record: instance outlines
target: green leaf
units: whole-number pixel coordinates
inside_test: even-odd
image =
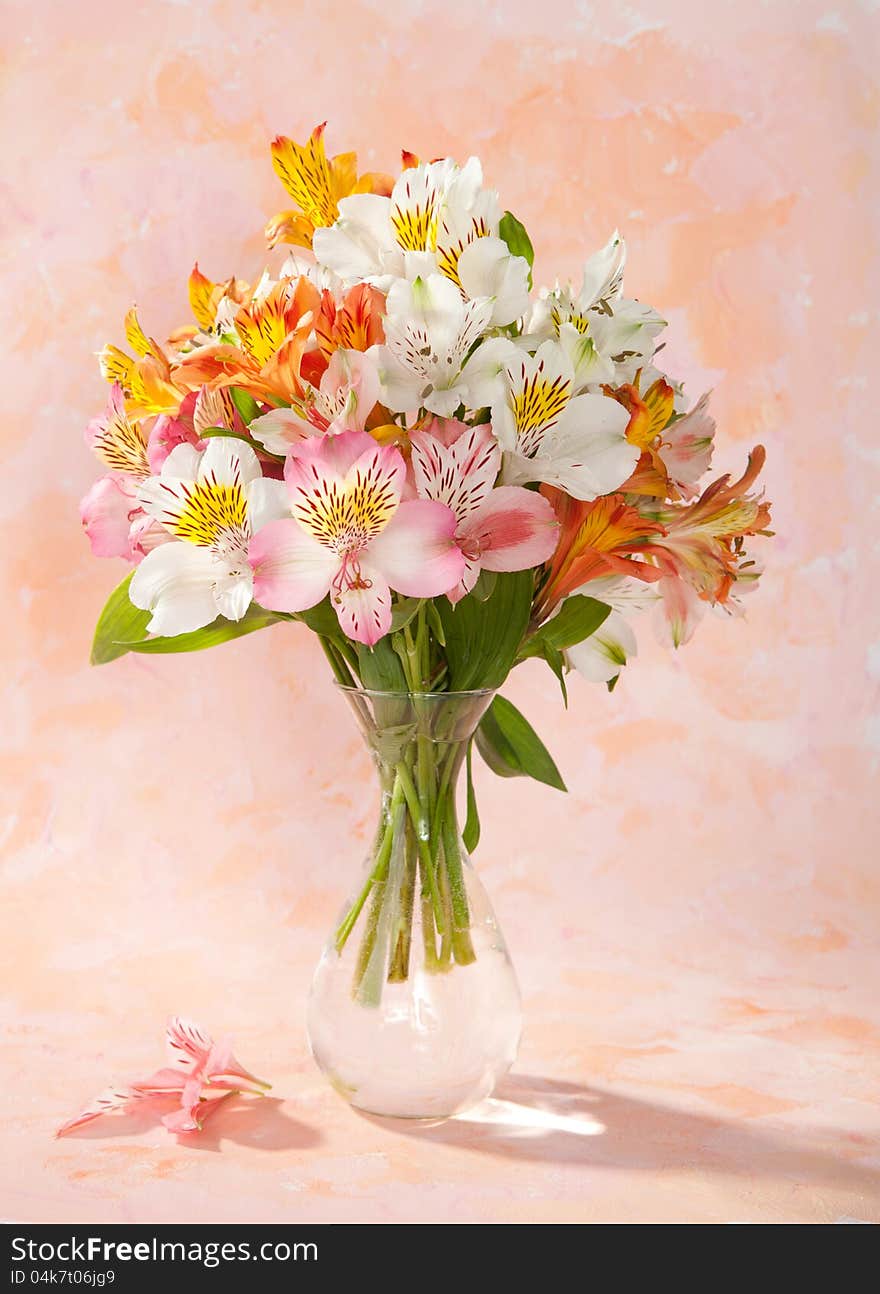
[[[233,386],[230,390],[233,402],[246,426],[261,414],[258,403],[251,395],[239,388]]]
[[[124,650],[145,654],[174,654],[201,650],[233,640],[282,621],[289,620],[288,616],[267,611],[253,602],[242,619],[236,622],[219,618],[208,626],[191,632],[169,637],[159,636],[120,644]]]
[[[549,642],[545,641],[542,656],[558,680],[563,698],[564,706],[568,708],[568,700],[567,687],[565,679],[565,663],[562,653]]]
[[[331,604],[328,596],[315,606],[304,611],[295,613],[294,618],[307,625],[312,631],[331,640],[343,636],[336,613]]]
[[[523,257],[528,263],[530,271],[534,263],[534,249],[526,229],[518,219],[510,212],[505,212],[501,219],[499,226],[499,236],[506,243],[511,254]],[[528,280],[531,287],[531,273]]]
[[[416,598],[407,598],[401,597],[392,610],[390,634],[402,629],[411,622],[418,612],[420,600]]]
[[[358,660],[358,668],[363,686],[371,690],[406,693],[408,689],[402,665],[392,645],[390,636],[385,636],[371,648],[359,643],[355,644]]]
[[[472,773],[472,756],[473,738],[467,745],[466,762],[467,812],[465,825],[462,834],[463,842],[468,853],[473,853],[479,842],[481,831],[477,804]]]
[[[610,613],[611,607],[595,599],[582,595],[576,595],[565,599],[557,615],[543,624],[525,643],[520,653],[520,659],[536,656],[544,656],[547,643],[559,653],[585,640],[598,629]]]
[[[506,698],[496,696],[477,729],[476,739],[477,747],[484,760],[496,774],[506,777],[527,776],[562,791],[567,789],[551,756],[524,716]]]
[[[426,612],[429,625],[440,645],[446,646],[445,631],[436,603],[433,599],[426,602]]]
[[[497,572],[485,569],[480,571],[476,582],[471,592],[479,601],[484,602],[491,596],[495,588],[498,576]]]
[[[619,673],[607,681],[606,685],[609,693],[613,692],[620,678],[620,674]]]
[[[132,570],[112,593],[103,608],[96,627],[90,658],[93,666],[107,663],[124,655],[129,649],[128,643],[145,639],[147,635],[147,625],[151,618],[151,613],[135,607],[130,601],[129,586],[134,573]]]
[[[213,427],[203,430],[200,434],[203,439],[218,438],[228,438],[235,439],[244,443],[262,456],[270,459],[278,463],[284,463],[284,458],[267,450],[263,446],[256,443],[251,437],[223,427]]]
[[[446,598],[439,601],[438,608],[446,639],[446,655],[449,671],[449,690],[456,691],[498,687],[503,683],[515,661],[528,625],[533,591],[533,575],[531,571],[499,573],[491,594],[482,602],[471,593],[453,607]]]

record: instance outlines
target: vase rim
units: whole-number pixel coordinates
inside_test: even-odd
[[[365,688],[358,685],[343,684],[337,680],[333,680],[334,686],[341,692],[346,694],[389,699],[414,699],[431,701],[438,700],[450,700],[483,697],[493,695],[498,689],[493,687],[457,691],[418,692],[387,690]]]

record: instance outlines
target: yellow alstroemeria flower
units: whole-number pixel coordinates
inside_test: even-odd
[[[326,122],[316,127],[305,145],[300,145],[284,135],[276,137],[271,146],[273,166],[282,183],[300,210],[281,211],[268,222],[264,231],[270,248],[281,242],[311,248],[314,229],[333,225],[338,216],[338,200],[356,193],[377,193],[386,196],[390,195],[393,183],[391,176],[371,171],[357,177],[357,153],[343,153],[327,159],[323,137]]]
[[[135,353],[134,357],[111,343],[107,344],[98,355],[101,373],[109,383],[119,383],[126,398],[126,411],[134,418],[177,411],[184,391],[174,383],[170,359],[157,342],[145,334],[138,321],[136,310],[132,306],[125,318],[125,332],[128,343]]]

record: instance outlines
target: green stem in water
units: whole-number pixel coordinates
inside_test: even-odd
[[[450,890],[453,919],[453,950],[456,962],[463,965],[473,963],[476,959],[470,933],[470,916],[463,875],[456,823],[454,796],[454,791],[448,794],[442,825],[444,857]]]
[[[406,981],[409,969],[417,862],[417,851],[415,847],[415,835],[412,823],[409,819],[405,825],[405,848],[404,875],[401,891],[400,906],[395,926],[391,933],[391,953],[387,978],[389,983]]]
[[[337,930],[335,941],[337,951],[341,952],[375,883],[384,878],[390,857],[394,839],[394,832],[398,809],[403,804],[404,792],[400,780],[396,778],[386,818],[384,831],[375,859],[374,865],[354,903]]]
[[[337,681],[343,686],[349,687],[354,686],[355,680],[341,651],[328,639],[322,635],[318,635],[321,646]]]
[[[419,797],[406,764],[399,762],[395,770],[397,780],[402,787],[409,813],[416,835],[423,871],[423,878],[427,879],[438,928],[443,928],[443,913],[429,841],[425,837],[428,826]]]

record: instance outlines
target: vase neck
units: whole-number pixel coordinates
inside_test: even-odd
[[[384,782],[402,764],[423,776],[443,777],[445,784],[454,787],[470,741],[493,698],[493,691],[415,694],[372,692],[340,687],[352,710],[365,742]]]

